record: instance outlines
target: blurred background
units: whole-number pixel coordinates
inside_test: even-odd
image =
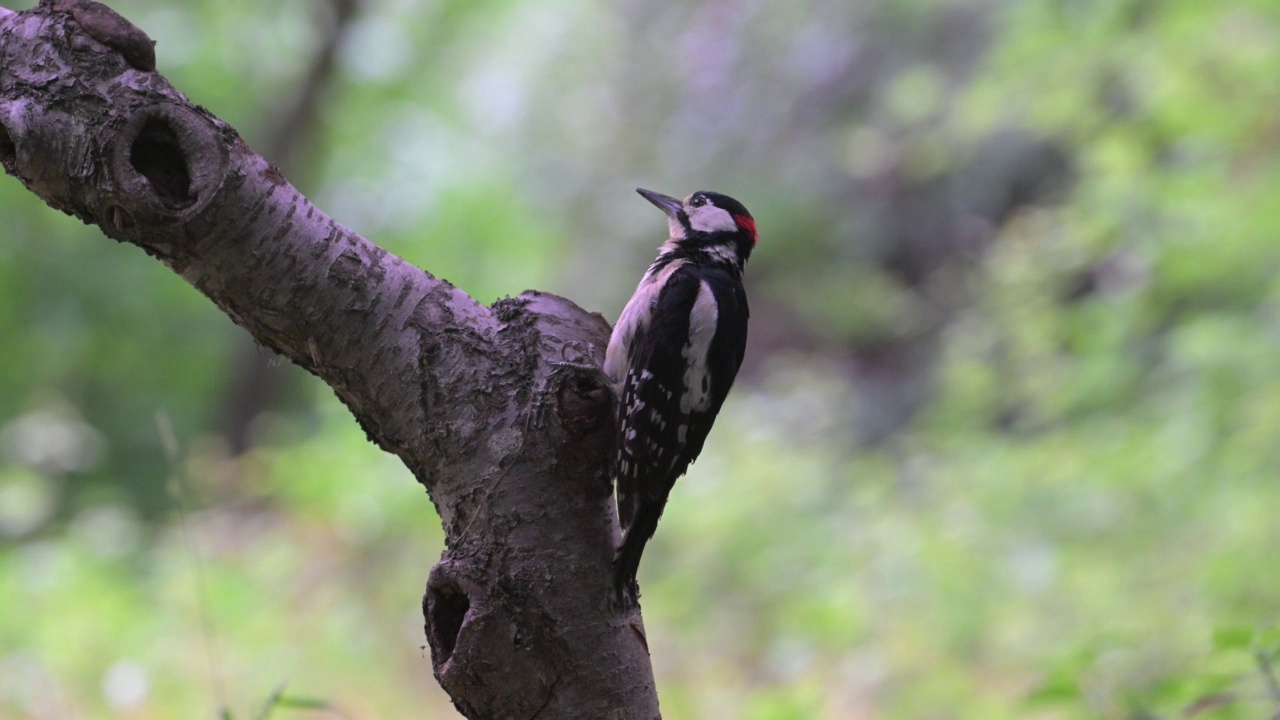
[[[233,125],[321,207],[367,237],[488,302],[535,287],[615,318],[666,232],[662,216],[632,192],[637,185],[676,195],[712,188],[740,198],[757,216],[762,240],[747,272],[753,313],[748,362],[701,459],[678,486],[641,573],[646,623],[665,717],[774,719],[953,718],[1266,718],[1280,710],[1280,425],[1280,7],[1271,0],[850,0],[661,2],[378,0],[113,0],[110,4],[157,40],[159,70],[191,98]],[[430,501],[398,461],[372,448],[327,387],[264,350],[165,267],[46,207],[6,176],[0,195],[0,718],[55,718],[458,717],[431,677],[418,602],[443,541]]]

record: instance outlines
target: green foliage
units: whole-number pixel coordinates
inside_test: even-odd
[[[430,664],[421,647],[420,582],[442,548],[438,522],[418,485],[399,464],[370,446],[336,402],[327,402],[320,435],[281,449],[263,449],[238,460],[227,459],[214,447],[186,451],[177,472],[193,504],[185,519],[162,530],[156,542],[141,543],[138,516],[117,503],[81,512],[65,534],[44,541],[23,543],[0,554],[0,600],[8,610],[0,615],[1,663],[0,716],[105,717],[117,712],[159,718],[227,712],[231,717],[261,717],[264,697],[273,716],[332,706],[353,717],[405,717],[424,707],[448,708],[448,701],[430,679]],[[245,484],[237,502],[214,503],[209,498],[229,476]]]
[[[760,219],[763,241],[749,271],[758,346],[702,457],[679,486],[641,572],[647,630],[666,718],[1259,718],[1280,712],[1280,586],[1272,571],[1280,541],[1280,325],[1280,173],[1275,158],[1280,80],[1280,15],[1269,1],[962,1],[745,3],[714,10],[657,3],[408,3],[368,2],[340,56],[316,150],[290,175],[339,220],[486,301],[537,286],[615,315],[657,243],[662,221],[629,192],[637,184],[673,193],[714,186],[744,199]],[[259,447],[239,459],[226,456],[218,404],[233,382],[238,330],[170,271],[44,207],[13,181],[0,182],[0,671],[0,717],[455,717],[430,675],[418,611],[423,581],[443,542],[428,499],[399,463],[370,447],[329,391],[281,365],[290,400],[253,422]],[[257,144],[298,82],[325,26],[309,2],[130,3],[116,6],[157,38],[160,70]],[[983,160],[1014,147],[1007,129],[1053,142],[1073,159],[1073,184],[995,221],[991,236],[914,283],[888,262],[909,243],[973,224],[972,214],[929,214],[1002,196]],[[926,400],[907,425],[876,445],[857,445],[861,421],[890,413],[873,351],[919,341],[937,349],[910,388]],[[167,460],[156,413],[170,417],[179,452]]]

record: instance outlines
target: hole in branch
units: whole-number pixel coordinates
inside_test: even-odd
[[[7,172],[11,173],[15,172],[16,153],[16,146],[4,124],[0,122],[0,162]]]
[[[437,667],[441,666],[449,660],[456,646],[457,639],[470,606],[469,599],[464,591],[450,582],[442,587],[428,587],[428,609],[435,648],[439,655],[435,660]]]
[[[179,207],[190,205],[195,199],[190,195],[190,178],[185,156],[176,134],[164,119],[153,118],[146,121],[131,146],[130,162],[138,173],[147,178],[157,195],[167,204]]]

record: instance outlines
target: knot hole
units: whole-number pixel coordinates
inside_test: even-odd
[[[0,122],[0,163],[8,173],[15,173],[16,153],[16,146],[11,137],[5,125]]]
[[[166,205],[181,208],[191,205],[195,200],[191,192],[191,182],[187,159],[179,139],[169,122],[162,118],[150,118],[144,124],[133,141],[130,151],[130,161],[134,169],[148,180],[157,195]]]
[[[455,581],[434,570],[428,581],[427,593],[424,599],[424,614],[426,614],[428,639],[435,655],[434,662],[437,668],[442,667],[451,658],[471,603],[467,594]]]

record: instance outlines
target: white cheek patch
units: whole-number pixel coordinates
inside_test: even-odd
[[[695,230],[708,233],[723,232],[734,232],[738,231],[738,225],[730,213],[724,209],[708,204],[698,208],[693,208],[688,211],[691,227]]]

